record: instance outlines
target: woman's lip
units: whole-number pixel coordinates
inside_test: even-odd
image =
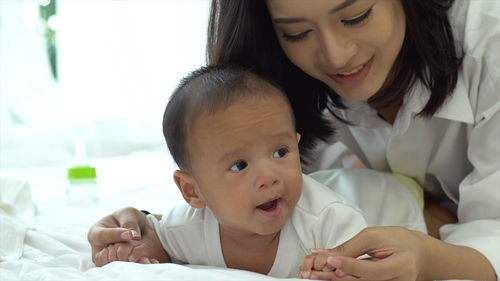
[[[327,75],[339,84],[347,85],[351,85],[356,83],[363,79],[367,74],[369,71],[374,59],[374,57],[372,57],[364,64],[361,70],[355,73],[350,75],[331,74]]]

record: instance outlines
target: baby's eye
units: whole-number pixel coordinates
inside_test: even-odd
[[[277,150],[273,153],[273,157],[276,158],[281,158],[287,155],[289,151],[288,148],[281,148]]]
[[[248,166],[247,162],[243,160],[239,160],[231,166],[229,170],[232,171],[240,171],[244,169]]]

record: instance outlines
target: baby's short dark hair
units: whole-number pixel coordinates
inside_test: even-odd
[[[192,72],[181,80],[179,84],[172,94],[164,112],[163,123],[163,133],[169,150],[174,160],[180,169],[185,170],[190,170],[191,166],[188,148],[188,130],[196,119],[203,111],[212,114],[224,109],[235,102],[243,98],[265,96],[271,94],[279,95],[287,102],[292,118],[293,116],[292,110],[288,99],[279,86],[272,82],[259,76],[250,70],[234,66],[206,66],[198,69]]]

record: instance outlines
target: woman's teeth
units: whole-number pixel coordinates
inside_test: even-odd
[[[358,67],[349,72],[339,73],[338,75],[346,76],[354,74],[360,71],[364,66],[365,65],[362,65]]]

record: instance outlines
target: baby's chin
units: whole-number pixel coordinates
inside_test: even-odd
[[[257,230],[256,228],[256,234],[265,236],[279,233],[284,226],[291,213],[291,209],[281,197],[274,202],[268,204],[268,209],[263,210],[256,207],[256,214],[261,222],[261,227]]]

